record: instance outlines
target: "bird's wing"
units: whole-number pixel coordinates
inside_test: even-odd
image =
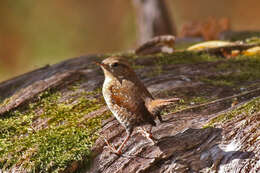
[[[121,84],[121,88],[116,85],[112,85],[110,89],[111,89],[111,98],[112,102],[120,107],[125,108],[129,113],[125,116],[130,116],[127,118],[131,119],[135,119],[138,121],[146,122],[152,124],[152,125],[156,125],[153,119],[153,117],[147,109],[145,105],[145,103],[140,94],[141,94],[136,85],[130,81],[123,81]]]
[[[149,91],[147,89],[143,83],[139,80],[137,76],[135,77],[136,81],[136,85],[140,88],[141,88],[143,92],[141,93],[144,100],[149,99],[147,100],[152,100],[153,98],[153,97]]]

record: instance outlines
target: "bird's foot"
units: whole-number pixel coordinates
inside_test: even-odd
[[[144,129],[140,127],[138,130],[138,132],[139,132],[150,141],[151,141],[151,143],[155,144],[156,139],[152,136],[152,134],[148,132]]]
[[[107,139],[103,136],[102,136],[104,140],[107,145],[107,146],[111,152],[116,153],[114,154],[121,155],[122,153],[121,148],[117,149],[113,146],[115,145],[109,143]]]

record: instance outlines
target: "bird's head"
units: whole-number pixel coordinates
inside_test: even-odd
[[[95,62],[97,63],[96,64],[100,66],[104,72],[106,78],[107,77],[114,77],[120,79],[131,77],[134,73],[133,68],[132,70],[131,66],[126,59],[121,57],[117,57],[113,56],[114,57],[110,57],[104,60],[100,63]]]

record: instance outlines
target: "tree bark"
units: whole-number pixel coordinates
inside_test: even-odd
[[[171,20],[167,6],[164,0],[133,0],[136,10],[138,25],[138,32],[139,44],[142,44],[154,37],[156,36],[163,35],[176,35],[177,32],[175,26],[174,22]]]

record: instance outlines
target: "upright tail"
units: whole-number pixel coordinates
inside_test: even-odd
[[[165,108],[168,105],[175,103],[175,102],[181,100],[178,98],[172,98],[170,99],[160,99],[150,100],[148,104],[147,105],[148,110],[151,114],[155,116],[155,117],[158,116],[158,118],[160,121],[161,122],[163,121],[161,116],[160,113],[164,107]]]

